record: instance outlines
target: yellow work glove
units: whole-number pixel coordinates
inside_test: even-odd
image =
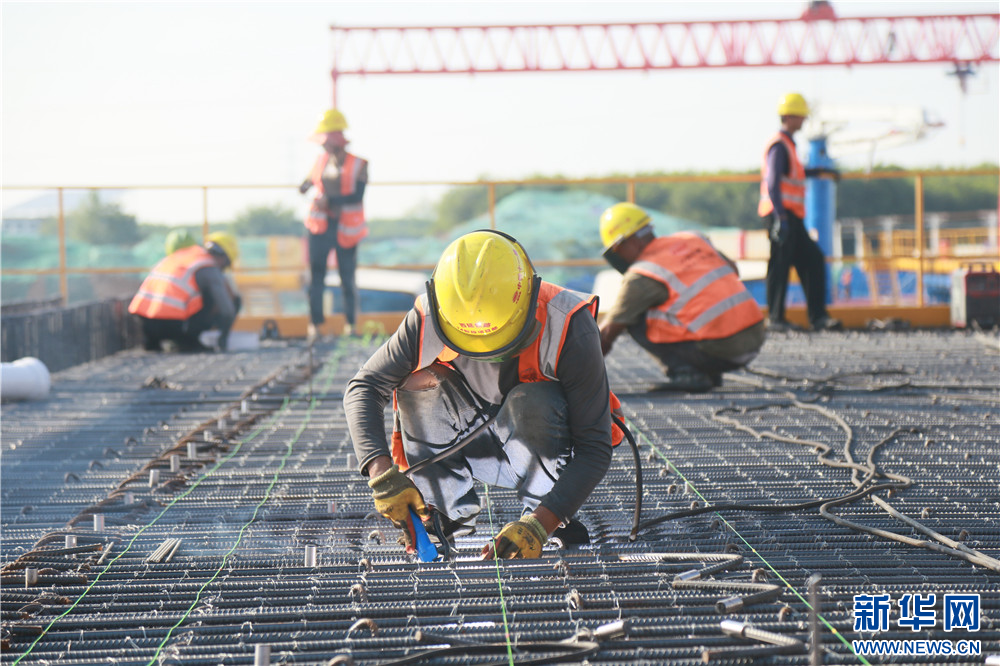
[[[376,510],[397,527],[406,531],[410,506],[422,519],[428,518],[430,514],[421,494],[410,479],[400,471],[396,464],[379,476],[369,480],[368,485],[373,490],[372,494]]]
[[[527,559],[540,557],[543,545],[547,542],[548,534],[541,522],[534,515],[528,514],[521,517],[518,521],[507,524],[501,531],[493,543],[488,544],[483,548],[482,555],[483,559]]]

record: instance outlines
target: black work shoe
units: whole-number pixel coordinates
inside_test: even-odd
[[[838,319],[833,318],[827,315],[812,323],[812,330],[817,331],[839,331],[843,330],[842,322]]]
[[[560,527],[553,532],[552,537],[558,539],[565,546],[569,546],[589,544],[590,540],[589,533],[586,527],[580,521],[572,520]]]
[[[656,385],[653,390],[662,391],[681,391],[698,393],[709,391],[717,385],[711,376],[703,372],[695,370],[684,370],[668,375],[667,381]]]

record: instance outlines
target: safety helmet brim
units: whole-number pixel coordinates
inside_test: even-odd
[[[433,277],[426,282],[425,286],[431,320],[436,334],[449,349],[463,356],[479,360],[490,360],[510,356],[520,350],[530,342],[537,320],[535,316],[542,278],[536,274],[532,278],[531,295],[527,310],[528,314],[520,330],[511,342],[495,350],[477,352],[463,348],[450,339],[442,327],[439,317],[439,305],[436,297]]]

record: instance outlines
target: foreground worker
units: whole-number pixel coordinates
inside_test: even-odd
[[[758,212],[770,237],[770,253],[766,277],[766,298],[768,310],[768,328],[775,331],[785,331],[795,328],[785,318],[787,292],[790,268],[794,266],[801,282],[806,300],[808,319],[813,330],[839,330],[842,326],[840,321],[829,316],[826,307],[826,262],[821,248],[809,235],[804,225],[806,176],[815,174],[806,172],[798,158],[794,136],[809,115],[809,109],[805,99],[799,93],[789,93],[780,100],[778,107],[781,129],[769,139],[764,153]]]
[[[145,279],[130,304],[128,311],[141,319],[145,350],[160,351],[162,342],[170,342],[181,352],[210,351],[198,340],[201,333],[215,328],[220,331],[218,346],[223,351],[227,349],[229,332],[239,310],[239,299],[235,296],[223,273],[238,257],[238,244],[231,234],[220,232],[208,235],[204,246],[194,245],[177,250],[159,262]]]
[[[765,329],[760,308],[740,280],[735,265],[713,247],[707,238],[694,232],[681,232],[662,237],[655,237],[650,217],[644,209],[631,203],[619,203],[607,209],[600,218],[600,230],[606,260],[624,276],[620,292],[600,327],[603,354],[609,353],[616,338],[626,331],[665,367],[668,381],[657,388],[701,392],[722,384],[722,372],[742,368],[756,356],[765,340]]]
[[[565,545],[589,542],[585,526],[571,519],[609,469],[612,450],[611,396],[600,346],[595,299],[540,280],[520,243],[503,233],[483,230],[464,235],[445,249],[423,294],[396,331],[347,384],[344,401],[348,424],[362,474],[368,475],[377,511],[404,530],[404,541],[412,548],[405,524],[410,508],[427,522],[438,511],[445,535],[471,532],[481,508],[476,481],[516,490],[525,510],[520,520],[508,523],[482,551],[483,558],[536,558],[553,532]],[[465,446],[443,459],[421,466],[408,477],[403,471],[461,442],[490,418],[496,419]],[[391,453],[386,440],[383,411],[392,397],[400,436],[394,433]]]
[[[368,233],[363,208],[363,198],[368,178],[368,161],[347,152],[346,147],[349,142],[343,133],[348,124],[343,114],[336,108],[325,111],[311,138],[323,146],[324,151],[317,159],[310,174],[298,188],[304,194],[315,185],[316,193],[305,223],[308,233],[308,250],[310,269],[309,301],[310,321],[307,330],[307,339],[314,340],[319,336],[319,328],[325,320],[323,301],[328,258],[331,251],[335,251],[346,320],[344,335],[355,333],[360,305],[356,284],[357,246]]]

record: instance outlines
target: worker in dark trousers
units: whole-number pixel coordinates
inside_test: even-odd
[[[223,352],[227,349],[229,332],[239,310],[239,297],[234,294],[223,273],[238,257],[238,244],[231,234],[220,232],[208,235],[204,246],[194,245],[177,250],[159,262],[145,279],[130,304],[129,312],[140,317],[146,351],[160,351],[162,342],[170,342],[181,352],[212,351],[198,340],[202,332],[214,329],[220,330],[218,345]]]
[[[619,335],[626,331],[664,367],[668,380],[657,389],[703,392],[722,385],[722,372],[740,369],[756,357],[765,340],[765,329],[760,308],[739,278],[735,264],[715,249],[705,236],[692,232],[681,232],[662,237],[655,237],[649,216],[644,209],[631,203],[619,203],[607,209],[600,218],[600,230],[606,260],[624,275],[621,288],[600,326],[602,351],[606,355]]]
[[[596,299],[540,280],[519,242],[497,231],[485,230],[466,234],[446,247],[423,294],[398,328],[347,384],[344,400],[347,421],[362,474],[368,477],[376,509],[402,530],[409,550],[413,548],[407,529],[410,509],[427,521],[442,523],[442,535],[470,533],[482,508],[476,482],[515,490],[524,508],[520,518],[507,524],[482,550],[483,558],[537,558],[553,533],[566,545],[589,542],[588,531],[573,516],[604,476],[610,464],[612,447],[624,435],[610,419],[618,400],[610,393],[596,319]],[[387,443],[383,409],[391,402],[398,408],[391,450]],[[450,450],[451,454],[433,462],[429,460]]]
[[[808,320],[813,330],[839,330],[842,326],[840,321],[829,316],[826,307],[826,268],[825,257],[819,246],[809,235],[804,224],[805,210],[805,189],[807,173],[798,158],[794,135],[802,126],[810,111],[805,100],[799,93],[789,93],[782,98],[778,106],[781,128],[768,142],[764,152],[758,212],[770,237],[770,251],[766,279],[766,297],[768,309],[768,328],[773,331],[786,331],[795,328],[785,318],[787,292],[790,268],[794,266],[802,284],[806,300]]]
[[[358,244],[368,233],[363,207],[363,199],[368,177],[368,161],[347,152],[346,147],[349,142],[344,133],[348,122],[338,109],[329,109],[323,115],[311,138],[323,146],[324,152],[318,157],[310,174],[300,185],[299,190],[303,194],[315,186],[316,194],[305,223],[308,233],[308,248],[310,271],[309,301],[310,321],[307,330],[307,338],[311,341],[319,337],[319,328],[325,320],[323,301],[328,258],[331,251],[335,251],[346,320],[343,335],[355,334],[360,307],[356,278]]]

